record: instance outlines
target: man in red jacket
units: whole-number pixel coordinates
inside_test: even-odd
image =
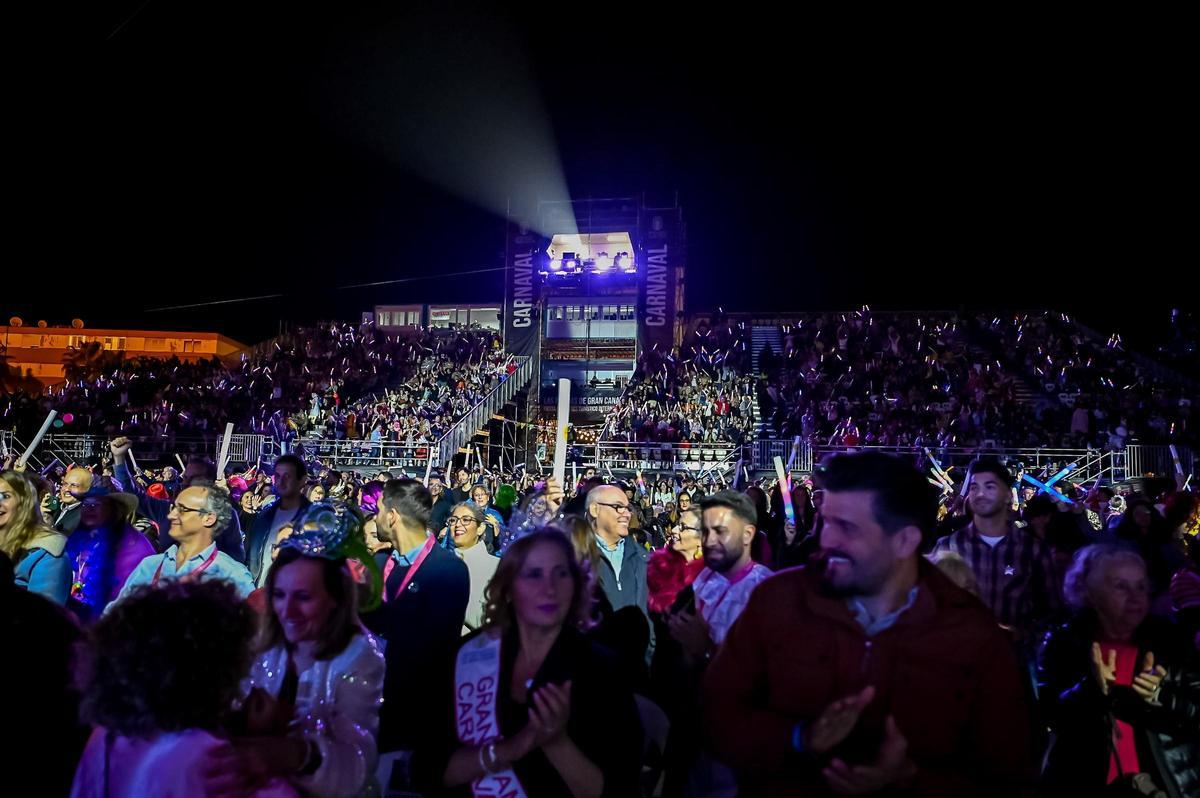
[[[706,724],[716,755],[740,772],[748,793],[773,796],[897,794],[953,797],[1022,794],[1032,782],[1029,720],[1013,651],[984,604],[952,583],[919,555],[922,537],[934,531],[938,499],[921,472],[901,461],[878,452],[830,457],[817,471],[818,484],[825,490],[820,564],[781,572],[758,586],[711,664],[703,684]]]

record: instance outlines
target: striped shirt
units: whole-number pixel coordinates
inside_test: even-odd
[[[1022,529],[1015,528],[1010,524],[1008,533],[993,547],[983,540],[972,523],[966,527],[938,540],[933,551],[952,551],[961,556],[971,568],[978,583],[980,597],[1002,624],[1013,628],[1024,636],[1038,625],[1051,619],[1061,608],[1061,584],[1048,548],[1042,541]]]

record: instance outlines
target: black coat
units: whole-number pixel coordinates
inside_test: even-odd
[[[1154,653],[1156,662],[1167,669],[1157,706],[1146,702],[1127,686],[1113,686],[1105,696],[1093,676],[1091,647],[1098,634],[1098,620],[1093,611],[1085,611],[1048,635],[1039,658],[1039,689],[1041,703],[1053,735],[1046,759],[1042,790],[1044,795],[1094,795],[1102,792],[1107,778],[1114,722],[1120,720],[1130,724],[1137,734],[1138,765],[1172,796],[1200,795],[1200,663],[1189,641],[1182,639],[1172,623],[1162,618],[1150,617],[1134,633],[1138,668],[1148,650]]]
[[[380,720],[379,748],[380,752],[415,749],[439,723],[446,698],[453,692],[453,668],[470,593],[470,579],[467,565],[452,552],[435,545],[402,595],[395,595],[410,567],[398,565],[392,568],[384,586],[388,599],[377,609],[362,616],[363,623],[386,642],[385,652],[386,671]],[[383,570],[390,554],[379,553],[375,558]]]

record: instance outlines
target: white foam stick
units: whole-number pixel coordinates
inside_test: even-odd
[[[577,490],[579,484],[577,471],[578,471],[577,463],[574,460],[571,465],[572,465],[572,476],[574,489]]]
[[[0,459],[8,458],[9,451],[2,435],[0,435]]]
[[[133,468],[134,473],[140,473],[141,471],[131,449],[127,454],[129,458],[130,462]]]
[[[474,447],[477,461],[483,471],[487,469],[488,463],[482,456],[478,446],[476,444]]]
[[[180,466],[181,472],[186,470],[186,466],[181,456],[176,452],[175,456]]]
[[[786,471],[790,474],[795,459],[800,447],[800,440],[801,436],[795,436],[793,443],[792,450],[786,465]]]
[[[558,379],[558,396],[555,447],[552,473],[559,485],[564,485],[566,465],[567,446],[566,442],[568,430],[570,404],[571,382],[566,379]]]
[[[1173,462],[1176,473],[1181,475],[1184,473],[1180,459],[1175,445],[1170,443],[1169,449]]]
[[[28,460],[46,434],[58,414],[56,410],[50,410],[42,426],[18,460],[16,464],[23,468],[27,464]]]
[[[218,478],[223,478],[228,458],[228,452],[232,435],[233,434],[234,424],[231,422],[226,424],[225,431],[219,451],[218,464]]]
[[[430,446],[429,455],[425,472],[424,480],[424,484],[428,489],[434,459],[435,451],[433,446]]]

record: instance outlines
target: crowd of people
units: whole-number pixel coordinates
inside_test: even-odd
[[[817,446],[990,447],[1086,448],[1120,450],[1129,442],[1192,444],[1196,436],[1191,423],[1191,400],[1196,388],[1180,378],[1171,380],[1139,364],[1115,336],[1105,344],[1093,340],[1068,317],[1047,312],[1005,318],[938,313],[877,313],[865,308],[851,313],[809,314],[781,328],[782,352],[766,348],[760,354],[759,399],[773,436],[803,439]]]
[[[694,331],[684,345],[670,354],[651,350],[640,353],[633,378],[619,401],[609,412],[601,438],[608,442],[647,442],[668,443],[682,446],[725,443],[738,445],[753,438],[755,431],[754,382],[749,374],[744,325],[736,325],[718,316]]]
[[[235,362],[214,358],[186,362],[176,359],[87,357],[83,349],[66,364],[66,382],[43,391],[20,390],[0,396],[0,424],[28,442],[52,408],[64,425],[52,431],[111,437],[118,435],[157,441],[164,452],[189,451],[187,446],[175,446],[176,439],[212,441],[232,422],[239,433],[264,433],[282,440],[302,435],[336,438],[405,440],[449,426],[465,406],[505,370],[499,335],[491,331],[427,329],[413,335],[383,333],[370,323],[356,325],[331,323],[295,328],[246,352]]]
[[[1100,343],[1063,313],[1023,314],[1005,319],[980,317],[976,321],[994,351],[1042,393],[1035,409],[1037,424],[1051,435],[1053,440],[1063,446],[1121,449],[1129,442],[1157,445],[1172,443],[1194,445],[1198,437],[1192,422],[1192,401],[1199,393],[1196,384],[1176,375],[1167,376],[1161,368],[1146,364],[1127,351],[1119,335]]]
[[[972,464],[963,501],[944,505],[923,472],[904,459],[873,452],[831,456],[805,481],[608,480],[591,468],[565,490],[553,477],[452,467],[423,481],[385,472],[366,480],[285,455],[263,468],[222,474],[198,456],[181,472],[137,473],[127,437],[115,437],[107,469],[74,467],[59,475],[7,468],[0,475],[0,594],[7,659],[38,682],[12,703],[27,724],[14,751],[41,751],[33,793],[87,795],[527,795],[531,796],[860,795],[1196,794],[1200,784],[1200,551],[1196,496],[1179,483],[1154,495],[1128,495],[1123,513],[1112,507],[1110,488],[1066,489],[1077,501],[1017,491],[1014,476],[996,460]]]

